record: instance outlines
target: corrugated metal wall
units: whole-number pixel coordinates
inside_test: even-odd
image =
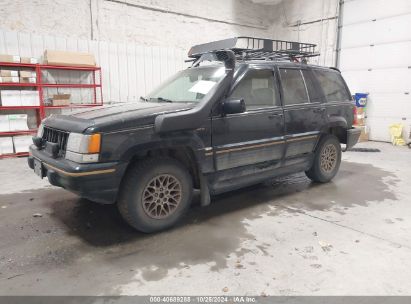
[[[31,57],[35,57],[41,60],[45,49],[55,50],[88,52],[94,54],[98,65],[102,67],[103,89],[104,102],[121,102],[136,101],[141,96],[145,95],[161,82],[171,75],[187,66],[184,62],[186,58],[187,51],[175,48],[145,46],[132,43],[117,43],[102,41],[83,40],[71,38],[66,38],[26,33],[5,31],[0,29],[0,54],[10,54]],[[89,94],[82,89],[84,94]]]

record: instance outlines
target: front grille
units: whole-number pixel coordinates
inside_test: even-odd
[[[59,148],[59,156],[63,156],[65,155],[67,143],[69,135],[69,132],[63,131],[48,127],[44,126],[44,129],[42,139],[47,142],[53,143],[57,143]]]

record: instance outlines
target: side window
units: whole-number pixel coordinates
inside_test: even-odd
[[[302,70],[302,73],[304,78],[308,93],[309,97],[311,103],[319,102],[323,102],[323,93],[318,89],[314,83],[314,77],[312,71],[308,70]]]
[[[338,101],[345,101],[350,100],[350,96],[342,79],[342,76],[337,72],[332,71],[312,70],[319,83],[325,96],[327,102]]]
[[[306,103],[310,102],[307,94],[307,90],[300,70],[296,69],[285,69],[281,68],[280,71],[281,82],[283,90],[283,99],[284,105],[289,105]]]
[[[272,70],[250,70],[240,82],[237,86],[232,93],[230,97],[232,99],[244,99],[247,109],[255,109],[274,106],[279,105],[277,92],[274,79],[274,75]]]

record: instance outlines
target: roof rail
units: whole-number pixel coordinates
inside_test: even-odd
[[[291,41],[266,39],[241,36],[212,42],[193,46],[188,53],[189,58],[199,59],[202,55],[222,50],[233,50],[237,60],[282,60],[307,62],[307,58],[321,55],[315,50],[316,46],[315,44],[295,42]]]
[[[340,73],[341,73],[340,69],[336,67],[328,67],[331,69],[339,72]]]

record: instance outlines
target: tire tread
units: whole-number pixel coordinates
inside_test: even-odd
[[[156,157],[154,158],[148,158],[137,162],[130,167],[127,171],[121,186],[119,198],[117,204],[118,209],[121,215],[126,222],[131,226],[135,228],[140,231],[148,233],[153,232],[158,230],[138,222],[135,216],[131,213],[130,208],[130,200],[129,195],[134,192],[136,185],[136,181],[140,180],[143,174],[147,172],[150,168],[161,165],[166,163],[177,165],[180,169],[184,169],[184,166],[178,161],[170,157]],[[190,184],[187,186],[192,189],[191,178],[189,178]],[[192,190],[190,189],[189,201],[191,201]]]

